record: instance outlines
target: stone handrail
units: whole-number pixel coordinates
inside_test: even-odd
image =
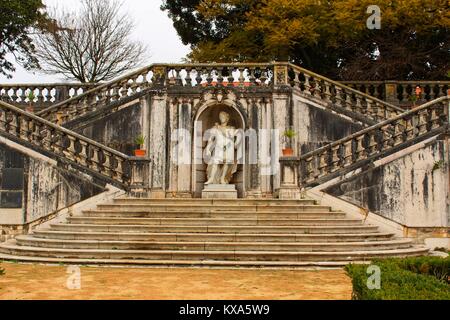
[[[300,166],[300,187],[305,187],[318,184],[360,167],[364,164],[391,153],[411,144],[416,143],[449,129],[450,95],[435,100],[390,119],[368,128],[301,156],[299,160]]]
[[[35,115],[3,102],[0,102],[0,134],[27,147],[34,149],[41,153],[57,159],[61,162],[74,166],[86,173],[109,182],[125,190],[138,189],[146,189],[148,182],[148,175],[145,171],[149,161],[148,159],[130,157],[126,155],[69,130],[50,122]]]
[[[270,64],[240,64],[154,64],[122,77],[101,85],[66,101],[56,104],[37,113],[41,117],[60,124],[65,123],[85,114],[99,109],[113,102],[122,100],[150,88],[161,88],[175,86],[190,86],[195,87],[225,85],[244,87],[254,85],[269,85],[271,81],[272,70]]]
[[[299,90],[304,94],[326,101],[329,105],[339,110],[343,110],[360,115],[373,121],[378,122],[386,120],[401,114],[405,111],[396,106],[374,97],[322,76],[305,69],[292,64],[288,64],[288,71],[286,77],[291,86]]]
[[[448,95],[446,91],[450,89],[450,81],[343,81],[343,83],[355,89],[388,102],[399,106],[408,107],[414,105],[410,98],[416,95],[415,91],[417,87],[420,87],[421,92],[418,98],[419,103],[431,101],[440,97]]]
[[[61,102],[81,94],[98,85],[96,84],[66,83],[50,83],[48,84],[4,84],[0,85],[0,100],[7,103],[22,107],[31,105],[38,108],[47,107],[53,104]],[[33,93],[33,98],[30,102],[30,93]]]

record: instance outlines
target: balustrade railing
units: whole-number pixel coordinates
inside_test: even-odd
[[[271,84],[273,74],[271,65],[267,64],[176,64],[168,65],[154,64],[125,76],[99,86],[71,99],[54,105],[37,113],[41,117],[60,124],[65,123],[85,114],[99,109],[113,102],[122,100],[150,88],[158,88],[176,86],[194,87],[221,86],[245,87],[252,86],[267,86]]]
[[[397,151],[406,146],[422,141],[427,138],[449,129],[450,119],[450,97],[446,96],[432,101],[412,110],[368,128],[316,150],[303,155],[299,159],[300,183],[302,187],[318,184],[349,171],[354,170],[369,162]]]
[[[146,189],[148,178],[146,168],[150,160],[130,157],[103,145],[32,114],[6,103],[0,102],[0,134],[23,145],[34,149],[60,161],[77,167],[83,171],[105,180],[124,189]]]
[[[447,95],[447,92],[450,88],[450,81],[343,81],[343,83],[355,89],[380,99],[394,104],[398,106],[407,107],[413,106],[414,104],[419,105]],[[416,94],[416,88],[419,87],[419,95]]]
[[[332,80],[295,65],[289,64],[288,69],[287,80],[291,86],[299,90],[304,94],[323,100],[331,107],[357,114],[374,122],[378,122],[386,120],[401,114],[405,111],[398,107],[374,97],[349,87],[341,83]]]
[[[27,106],[31,106],[38,109],[51,106],[53,104],[61,102],[81,94],[96,86],[96,84],[91,84],[62,83],[58,84],[4,84],[0,85],[0,100],[7,103],[20,107]]]

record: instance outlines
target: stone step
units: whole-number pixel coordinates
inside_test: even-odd
[[[209,260],[232,261],[295,261],[299,262],[310,261],[341,261],[370,260],[381,257],[403,257],[413,255],[423,255],[429,251],[423,248],[413,248],[389,250],[365,251],[312,252],[308,252],[298,251],[294,252],[270,251],[180,251],[160,250],[156,251],[152,250],[132,250],[68,249],[43,248],[19,246],[13,241],[8,243],[0,245],[0,253],[8,255],[53,258],[62,258],[93,259],[91,260],[102,259],[153,260]]]
[[[236,268],[249,269],[253,268],[276,269],[303,269],[318,268],[329,269],[341,268],[349,263],[348,261],[333,261],[329,262],[313,261],[304,261],[300,262],[296,261],[232,261],[210,260],[156,260],[112,259],[94,259],[40,257],[11,255],[0,253],[0,260],[13,261],[29,263],[79,265],[86,266],[101,266],[110,265],[124,267],[131,267],[129,266],[164,268],[172,267],[174,268],[181,267],[187,268],[191,267],[200,268],[218,268],[222,269],[231,268]],[[358,264],[369,263],[362,261],[351,261]]]
[[[329,252],[355,250],[368,251],[411,248],[412,241],[408,239],[396,239],[388,241],[356,242],[337,242],[293,243],[261,242],[176,242],[118,241],[78,240],[61,240],[36,238],[32,236],[20,236],[16,238],[17,245],[22,246],[46,248],[85,249],[126,250],[145,250],[210,251],[286,251]]]
[[[113,200],[113,204],[135,204],[172,205],[203,205],[225,206],[232,205],[271,206],[294,205],[315,205],[318,203],[314,200],[310,199],[288,200],[270,199],[180,199],[176,198],[172,199],[162,199],[140,198],[118,198]]]
[[[292,233],[297,234],[320,233],[350,233],[373,232],[377,232],[379,227],[367,225],[329,226],[197,226],[159,225],[155,226],[133,225],[110,225],[66,224],[61,223],[59,224],[50,224],[51,230],[66,231],[79,231],[102,232],[150,232],[155,233],[159,232],[168,233],[249,233],[257,234],[266,233]]]
[[[181,211],[157,211],[153,212],[147,211],[126,211],[104,210],[88,210],[82,212],[83,216],[92,217],[102,217],[149,218],[219,218],[223,219],[236,218],[263,219],[288,219],[331,218],[343,218],[347,215],[343,212],[335,211],[310,212],[306,211],[277,212],[274,210],[271,212],[243,212],[237,211],[221,212],[219,211],[197,212],[187,210]]]
[[[394,235],[389,233],[324,234],[274,234],[216,233],[134,233],[112,232],[89,232],[67,231],[41,230],[34,230],[32,236],[39,238],[49,239],[72,240],[125,241],[150,241],[193,242],[197,241],[208,242],[216,241],[221,242],[300,242],[304,243],[325,242],[343,242],[384,241],[392,239]]]
[[[189,205],[171,204],[99,204],[96,209],[103,210],[110,210],[126,212],[187,212],[185,211],[202,213],[217,212],[245,212],[249,213],[251,212],[272,213],[295,212],[330,212],[331,210],[330,206],[312,205],[285,205],[283,204],[274,206],[266,205],[261,206],[242,204],[232,204],[219,206],[217,205],[211,205],[193,204]]]
[[[88,224],[111,225],[178,225],[211,226],[224,226],[228,225],[235,226],[316,226],[355,225],[362,225],[364,220],[358,219],[336,219],[332,218],[324,219],[256,219],[234,218],[230,219],[212,218],[124,218],[102,217],[85,217],[71,217],[67,218],[67,222],[75,224]]]

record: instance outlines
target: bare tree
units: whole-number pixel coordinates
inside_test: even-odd
[[[74,79],[83,83],[107,81],[126,71],[140,66],[146,59],[147,47],[141,43],[131,39],[131,34],[135,26],[129,15],[121,13],[123,3],[117,0],[82,0],[82,8],[76,12],[69,12],[63,9],[54,9],[50,16],[57,21],[57,27],[40,34],[35,38],[36,55],[40,62],[40,70],[45,73],[56,73],[64,75],[68,79]]]

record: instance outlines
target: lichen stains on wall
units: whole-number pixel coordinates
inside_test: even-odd
[[[80,131],[81,134],[93,140],[106,145],[112,148],[128,155],[134,155],[133,153],[136,146],[134,142],[137,136],[142,133],[142,128],[141,119],[142,115],[141,110],[141,106],[139,103],[118,111],[96,120]]]
[[[102,192],[101,188],[80,177],[61,169],[53,167],[42,161],[28,158],[26,168],[28,179],[27,179],[26,222],[30,222],[93,196]]]
[[[398,153],[396,160],[371,169],[344,181],[327,188],[325,192],[369,209],[371,211],[409,227],[449,227],[449,219],[448,205],[449,197],[449,172],[448,157],[445,153],[446,147],[446,141],[437,140],[426,146],[408,154]],[[436,163],[443,164],[437,168]]]
[[[312,151],[320,147],[338,140],[358,131],[363,129],[362,125],[351,121],[346,118],[333,113],[328,110],[324,110],[315,106],[306,104],[302,101],[296,101],[294,104],[294,129],[298,133],[297,140],[302,154]]]
[[[19,189],[13,191],[23,194],[22,200],[19,204],[17,212],[18,217],[13,221],[20,221],[20,223],[28,223],[83,200],[87,199],[97,194],[101,193],[103,189],[97,185],[98,181],[94,184],[82,177],[51,165],[46,162],[32,158],[20,152],[0,144],[0,182],[0,186],[11,185],[12,176],[3,176],[5,169],[10,169],[21,170]],[[5,179],[11,180],[6,184],[2,182],[8,182]],[[8,194],[13,193],[9,189]],[[13,178],[17,180],[17,176]]]

